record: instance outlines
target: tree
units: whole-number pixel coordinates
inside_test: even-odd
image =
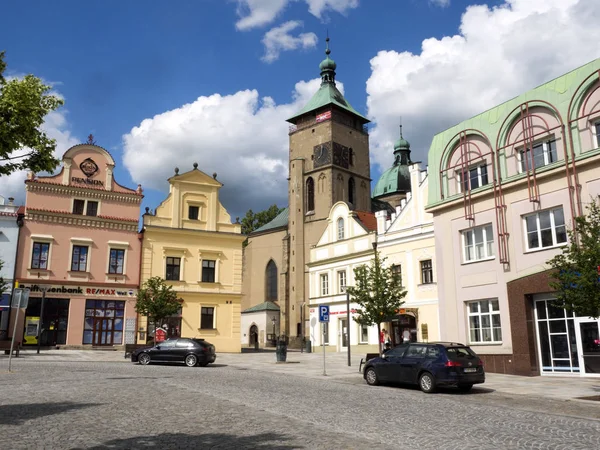
[[[575,218],[575,229],[568,230],[569,244],[562,249],[562,253],[547,262],[554,270],[551,274],[552,281],[550,285],[556,292],[558,302],[563,307],[579,316],[599,318],[600,312],[600,205],[597,197],[588,207],[587,214]]]
[[[377,250],[369,266],[362,265],[354,269],[355,279],[355,286],[346,288],[350,295],[359,306],[355,320],[357,323],[368,326],[377,325],[378,337],[381,332],[380,326],[382,322],[397,314],[398,309],[404,304],[403,298],[407,295],[407,291],[403,288],[400,274],[393,271],[391,267],[384,267],[385,259],[381,259]]]
[[[246,216],[241,220],[242,228],[241,230],[243,235],[249,235],[253,231],[259,228],[268,223],[272,220],[283,211],[283,208],[279,208],[275,203],[267,209],[257,213],[254,213],[251,209],[247,211]]]
[[[4,278],[0,275],[0,295],[9,287],[8,283],[4,280]],[[0,273],[1,274],[3,266],[5,264],[3,260],[0,260]]]
[[[6,80],[3,75],[6,65],[4,61],[4,52],[0,52],[0,175],[7,175],[18,170],[30,170],[34,172],[51,171],[60,163],[53,155],[56,145],[56,141],[48,137],[40,128],[44,121],[45,116],[50,112],[55,110],[64,103],[59,97],[50,94],[51,87],[45,84],[38,78],[32,75],[27,75],[21,79]],[[13,155],[17,151],[27,149],[26,153],[22,155]]]
[[[160,327],[165,318],[177,313],[183,300],[178,297],[176,292],[172,286],[166,284],[164,280],[160,277],[154,277],[149,279],[144,283],[142,288],[138,291],[135,309],[137,313],[147,316],[150,323],[154,324],[156,328]]]

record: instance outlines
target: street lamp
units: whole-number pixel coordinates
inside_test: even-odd
[[[272,317],[273,333],[273,343],[277,342],[276,341],[275,330],[276,322],[276,318],[274,317]]]

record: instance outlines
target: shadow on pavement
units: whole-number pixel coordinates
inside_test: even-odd
[[[84,403],[61,402],[57,403],[38,403],[20,404],[0,405],[0,424],[5,425],[21,425],[23,422],[41,417],[49,416],[66,412],[72,410],[80,409],[100,405],[95,403]]]
[[[139,436],[131,438],[119,439],[110,440],[100,445],[92,447],[86,447],[86,449],[143,449],[147,448],[166,449],[194,449],[217,448],[230,449],[234,448],[245,449],[295,449],[303,447],[282,444],[282,442],[288,440],[286,436],[275,433],[266,433],[249,436],[237,436],[229,434],[219,433],[213,433],[197,435],[193,435],[180,433],[166,433],[155,436]]]
[[[482,387],[475,385],[470,392],[465,392],[461,391],[454,387],[444,386],[438,386],[435,391],[431,394],[423,394],[426,395],[444,394],[459,395],[467,395],[484,394],[488,394],[496,391],[493,389]],[[420,391],[420,389],[417,385],[396,383],[386,383],[381,386],[385,386],[403,389],[415,391]]]

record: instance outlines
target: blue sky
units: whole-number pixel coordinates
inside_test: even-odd
[[[373,120],[371,138],[373,180],[392,162],[391,149],[400,116],[415,159],[424,161],[434,133],[599,56],[597,49],[579,50],[578,38],[598,34],[591,22],[598,13],[588,7],[597,0],[506,0],[472,2],[465,0],[298,0],[96,1],[62,0],[52,2],[23,0],[3,4],[0,50],[5,50],[10,75],[32,73],[54,84],[55,90],[65,98],[65,106],[47,122],[47,132],[57,138],[60,156],[71,145],[85,141],[89,133],[116,158],[118,182],[129,186],[144,185],[146,197],[143,204],[154,209],[167,194],[166,179],[178,165],[183,173],[196,161],[206,174],[216,172],[223,183],[222,200],[234,219],[249,209],[260,210],[274,202],[286,205],[287,149],[287,125],[284,121],[317,89],[318,64],[323,58],[325,33],[329,30],[333,58],[347,99],[359,111]],[[562,55],[533,56],[518,40],[528,38],[527,23],[535,22],[560,31],[535,37],[541,53],[558,40]],[[0,194],[23,199],[22,173],[0,180]],[[266,54],[266,44],[276,51]]]

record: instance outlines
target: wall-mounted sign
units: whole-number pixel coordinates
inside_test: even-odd
[[[81,296],[102,297],[135,297],[137,294],[137,289],[130,289],[106,287],[93,287],[70,285],[47,285],[20,283],[20,287],[25,288],[29,288],[31,293],[42,293],[42,286],[47,288],[46,295],[59,295],[68,294]]]
[[[81,170],[88,178],[91,177],[97,173],[99,169],[98,165],[90,158],[86,158],[79,166]]]
[[[100,180],[96,180],[87,178],[75,177],[71,177],[71,181],[74,183],[85,184],[89,185],[104,186],[104,183]]]

